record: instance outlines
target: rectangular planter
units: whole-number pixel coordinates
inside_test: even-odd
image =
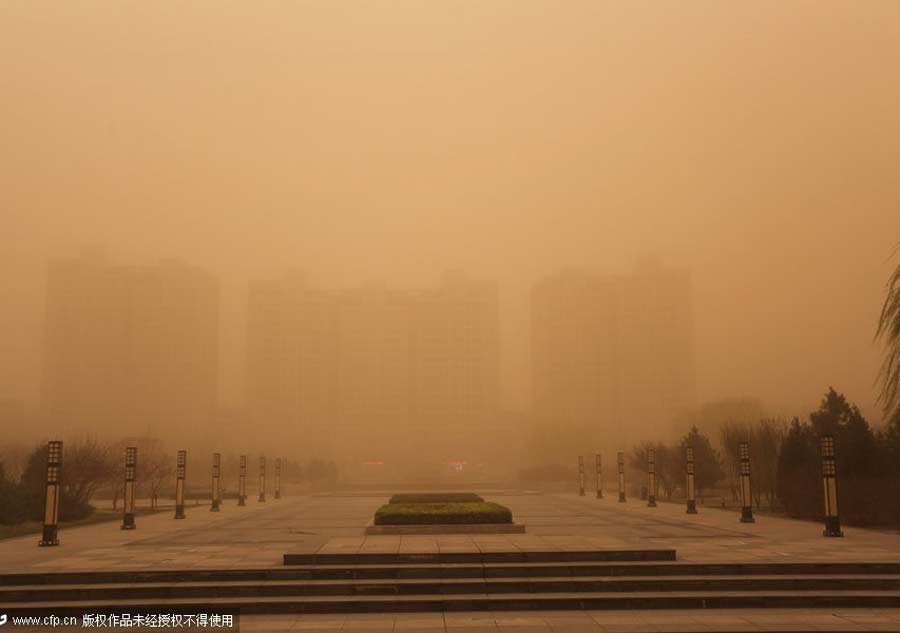
[[[368,525],[365,530],[365,535],[422,535],[445,534],[518,534],[525,533],[525,525],[513,523],[485,523],[481,524],[423,524],[401,525]]]

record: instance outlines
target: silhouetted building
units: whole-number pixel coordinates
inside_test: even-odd
[[[42,392],[43,411],[49,424],[61,429],[123,434],[151,431],[166,442],[208,434],[218,399],[219,293],[217,280],[201,270],[176,262],[164,262],[154,266],[126,266],[111,264],[100,254],[86,254],[82,257],[52,261],[48,273]]]
[[[606,276],[569,272],[546,278],[532,289],[532,374],[535,412],[538,419],[557,428],[564,436],[593,441],[593,446],[626,447],[644,431],[633,433],[631,429],[659,428],[661,433],[668,433],[668,423],[677,412],[694,404],[695,380],[691,292],[689,275],[685,272],[665,269],[650,261],[627,276]]]
[[[456,459],[471,444],[471,433],[495,420],[499,385],[499,320],[496,285],[447,274],[437,288],[413,291],[395,290],[375,285],[331,292],[310,287],[297,275],[251,284],[248,316],[247,401],[253,425],[276,433],[287,429],[291,437],[301,436],[306,452],[356,460],[379,460],[402,454]]]
[[[335,415],[335,402],[337,350],[335,300],[331,294],[308,287],[303,279],[295,274],[281,279],[251,283],[248,296],[246,390],[247,412],[253,433],[247,440],[262,446],[280,436],[279,429],[301,430],[300,436],[309,445],[298,450],[314,446],[316,451],[329,450],[332,438],[326,432]]]

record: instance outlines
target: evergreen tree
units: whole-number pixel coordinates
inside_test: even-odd
[[[856,406],[848,402],[843,395],[830,388],[821,402],[819,409],[810,414],[808,424],[802,424],[795,419],[782,446],[779,462],[776,488],[787,513],[792,516],[808,518],[820,518],[823,512],[821,472],[821,458],[819,454],[819,439],[826,434],[834,435],[838,485],[838,511],[845,523],[867,526],[896,524],[900,517],[900,507],[896,493],[900,483],[891,443],[893,424],[886,432],[876,435]]]
[[[778,460],[776,480],[776,493],[789,516],[801,518],[816,518],[822,515],[822,487],[819,469],[817,465],[818,457],[815,434],[810,424],[802,424],[796,416],[792,422],[782,445]]]

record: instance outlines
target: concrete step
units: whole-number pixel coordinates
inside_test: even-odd
[[[336,581],[331,580],[206,582],[12,586],[0,588],[0,607],[28,602],[81,602],[90,603],[114,600],[196,599],[221,598],[261,598],[295,596],[404,596],[472,594],[515,594],[669,592],[788,591],[875,591],[900,590],[900,575],[819,575],[797,576],[773,575],[765,576],[738,575],[734,576],[553,577],[486,579],[445,579],[441,580],[397,579]]]
[[[344,565],[389,564],[452,563],[550,562],[645,561],[672,561],[676,559],[676,552],[672,549],[624,549],[620,550],[554,551],[521,551],[447,552],[403,553],[398,552],[368,553],[339,553],[335,552],[317,553],[286,553],[283,559],[285,565]]]
[[[469,594],[396,596],[315,596],[198,598],[128,600],[28,602],[0,605],[4,613],[11,615],[43,615],[50,613],[60,616],[80,616],[87,612],[94,614],[194,614],[198,613],[237,614],[402,612],[539,610],[608,609],[802,608],[900,608],[900,591],[888,590],[845,591],[767,591],[625,592]]]
[[[51,585],[108,583],[157,583],[320,580],[339,580],[483,578],[583,577],[679,576],[768,575],[883,575],[900,574],[900,563],[852,562],[828,563],[723,563],[639,562],[627,563],[570,562],[566,563],[496,563],[474,564],[445,563],[360,565],[315,565],[250,569],[217,569],[51,572],[8,574],[0,574],[0,587],[19,585]]]

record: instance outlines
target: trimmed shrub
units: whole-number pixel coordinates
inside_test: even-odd
[[[485,502],[482,497],[473,493],[402,493],[393,495],[388,502],[391,504],[396,504],[403,503],[407,504],[414,503],[476,503]]]
[[[396,503],[383,505],[376,511],[374,519],[375,525],[412,525],[435,524],[475,524],[512,523],[512,514],[509,509],[499,504],[487,502],[477,503]]]

